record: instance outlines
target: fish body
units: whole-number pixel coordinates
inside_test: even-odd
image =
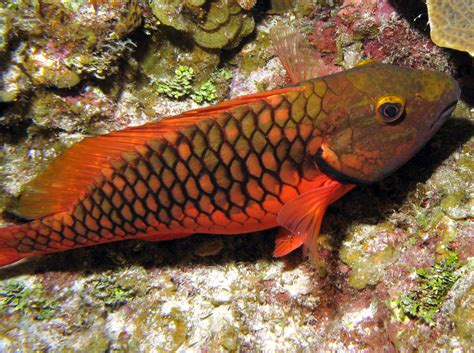
[[[102,136],[88,138],[72,147],[59,157],[35,180],[30,183],[21,197],[16,212],[30,222],[0,229],[0,265],[5,265],[27,257],[114,241],[135,238],[157,241],[175,239],[196,233],[237,234],[282,226],[284,230],[277,235],[275,255],[281,256],[304,244],[314,252],[315,242],[326,207],[357,185],[377,181],[391,173],[412,157],[429,139],[451,112],[459,96],[459,87],[449,76],[434,72],[404,69],[384,64],[368,64],[344,72],[306,81],[283,89],[246,96],[142,126],[129,128]],[[395,121],[384,121],[384,114],[393,120],[397,105],[390,100],[393,96],[402,98],[402,111]],[[380,104],[382,98],[387,100],[393,105]]]

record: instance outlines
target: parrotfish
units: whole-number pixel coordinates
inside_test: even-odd
[[[6,265],[28,257],[127,239],[162,241],[186,237],[194,233],[237,234],[279,227],[273,256],[283,256],[303,245],[311,256],[317,254],[317,238],[326,208],[357,185],[377,182],[397,170],[424,146],[452,112],[460,95],[460,89],[455,80],[443,73],[409,69],[378,63],[369,63],[341,72],[296,83],[302,76],[287,61],[286,65],[295,83],[285,88],[244,96],[137,127],[131,127],[101,136],[87,138],[68,149],[27,186],[18,203],[17,214],[29,222],[0,229],[0,265]]]

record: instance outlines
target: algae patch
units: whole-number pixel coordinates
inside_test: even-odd
[[[5,314],[12,314],[17,313],[21,314],[26,312],[33,316],[35,320],[47,320],[53,317],[58,310],[58,306],[53,299],[47,297],[45,292],[41,285],[28,287],[24,282],[16,280],[11,280],[9,281],[0,282],[0,315]]]
[[[180,66],[175,70],[175,74],[172,79],[164,80],[152,80],[152,82],[156,87],[158,92],[167,96],[173,99],[180,99],[188,96],[195,102],[199,104],[206,103],[212,103],[219,99],[218,91],[216,84],[220,82],[229,80],[232,76],[230,72],[226,70],[220,70],[210,76],[211,77],[198,88],[193,90],[193,83],[195,76],[193,68],[186,66]]]
[[[457,329],[457,333],[463,338],[474,343],[474,285],[471,285],[467,291],[461,296],[456,300],[456,308],[452,318],[455,324]]]
[[[396,315],[400,320],[404,321],[408,318],[422,320],[430,325],[434,325],[434,318],[441,308],[444,302],[446,296],[461,275],[456,271],[459,267],[459,261],[456,254],[452,252],[439,263],[437,263],[431,268],[427,270],[422,269],[418,269],[416,273],[418,285],[413,289],[407,293],[402,294],[399,298],[391,303]]]
[[[117,280],[107,276],[102,278],[92,280],[87,282],[87,288],[89,288],[89,293],[88,293],[93,304],[102,304],[109,308],[116,309],[134,298],[137,293],[133,287],[117,283]]]
[[[154,82],[156,86],[159,93],[164,94],[170,98],[179,99],[187,95],[191,92],[192,87],[191,83],[194,78],[194,71],[191,67],[183,66],[179,66],[175,71],[175,75],[172,79],[166,80],[161,80]]]
[[[384,275],[384,269],[391,264],[396,261],[399,255],[393,246],[387,244],[385,240],[388,239],[391,230],[366,225],[357,227],[348,240],[344,242],[340,252],[340,256],[343,261],[353,269],[348,280],[350,286],[354,288],[360,289],[364,288],[368,285],[374,285],[382,279]]]

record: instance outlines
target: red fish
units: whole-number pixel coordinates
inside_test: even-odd
[[[138,127],[132,127],[102,136],[87,138],[69,149],[59,157],[36,179],[29,183],[20,198],[16,212],[30,222],[0,229],[0,265],[7,265],[23,258],[126,239],[167,240],[185,237],[195,233],[236,234],[261,230],[279,226],[283,229],[276,238],[274,256],[282,256],[303,245],[314,255],[316,251],[316,240],[326,208],[358,184],[372,183],[389,175],[412,157],[434,134],[454,109],[460,93],[457,83],[447,75],[437,72],[405,69],[385,64],[370,63],[340,73],[301,82],[287,88],[245,96]]]

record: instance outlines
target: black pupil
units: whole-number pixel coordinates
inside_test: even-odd
[[[395,118],[398,114],[399,110],[399,108],[397,105],[388,103],[384,105],[383,113],[386,118],[391,119]]]

